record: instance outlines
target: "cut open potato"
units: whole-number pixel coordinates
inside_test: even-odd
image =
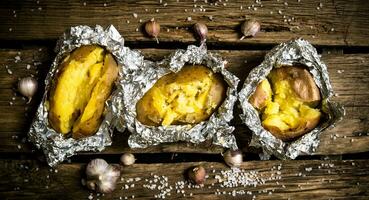
[[[257,87],[254,93],[250,98],[249,101],[260,113],[263,127],[277,137],[284,141],[288,141],[296,138],[308,132],[317,126],[321,117],[321,111],[317,107],[321,100],[320,92],[311,75],[304,67],[287,66],[286,67],[276,68],[272,70],[268,76],[268,79],[263,80]]]
[[[170,73],[160,78],[148,92],[140,99],[136,105],[137,119],[143,124],[153,126],[162,126],[185,124],[195,124],[208,119],[211,115],[221,104],[225,100],[227,86],[220,74],[213,73],[211,69],[201,65],[194,65],[192,66],[185,66],[177,73]]]
[[[58,132],[65,134],[72,133],[73,138],[77,139],[93,135],[99,127],[102,121],[105,102],[110,95],[115,81],[118,75],[118,66],[112,55],[99,46],[92,45],[83,46],[73,51],[59,66],[59,72],[52,87],[49,97],[49,121],[51,126]]]

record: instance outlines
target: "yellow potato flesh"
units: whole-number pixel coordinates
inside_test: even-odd
[[[54,113],[58,113],[58,117],[60,121],[59,127],[56,125],[59,132],[65,134],[70,133],[73,123],[89,101],[90,94],[93,88],[92,86],[96,83],[102,67],[103,53],[104,49],[98,47],[93,50],[83,59],[78,61],[76,60],[71,60],[68,65],[60,75],[58,78],[58,82],[54,90],[53,97],[54,101],[51,101],[53,110]],[[91,77],[88,77],[88,73],[89,73]]]
[[[143,97],[136,105],[138,116],[138,120],[147,125],[160,125],[167,126],[172,124],[191,123],[197,123],[207,119],[220,104],[210,95],[212,87],[216,84],[220,85],[218,78],[211,70],[203,66],[187,66],[177,73],[172,73],[164,76],[157,81],[154,85]],[[219,91],[219,95],[223,95],[222,91]]]
[[[284,132],[293,131],[303,127],[308,121],[320,118],[321,112],[317,109],[309,107],[309,103],[305,103],[299,99],[289,84],[288,80],[281,80],[274,77],[273,70],[269,76],[272,83],[274,91],[273,101],[267,101],[265,109],[262,115],[262,123],[264,127],[277,127],[282,133]]]

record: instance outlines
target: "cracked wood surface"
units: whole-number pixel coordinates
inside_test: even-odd
[[[245,172],[244,179],[244,186],[239,182],[237,186],[230,188],[224,187],[227,178],[221,174],[230,169],[222,163],[208,162],[168,163],[146,164],[136,164],[121,169],[121,176],[122,180],[118,181],[116,189],[113,193],[102,196],[91,193],[82,186],[81,181],[86,166],[80,163],[62,164],[54,169],[50,169],[43,164],[30,160],[0,160],[0,182],[1,188],[0,195],[10,199],[67,199],[118,199],[127,197],[131,199],[152,199],[162,191],[158,187],[163,185],[163,190],[169,191],[165,199],[254,199],[275,199],[308,199],[312,197],[316,199],[367,199],[369,183],[369,160],[361,160],[331,161],[307,160],[283,161],[254,161],[244,162],[239,168]],[[187,183],[183,183],[184,188],[176,187],[185,179],[183,172],[189,168],[200,164],[204,166],[209,177],[202,188],[189,188]],[[258,180],[255,186],[250,183],[254,180]],[[234,197],[231,192],[239,193]],[[240,195],[243,191],[246,194]],[[153,189],[148,189],[149,185]]]
[[[222,1],[206,1],[209,2],[187,0],[151,1],[119,1],[115,0],[109,1],[75,1],[71,0],[63,1],[52,0],[44,1],[20,1],[2,0],[0,4],[1,21],[0,28],[0,40],[11,41],[20,40],[24,41],[37,40],[56,40],[69,26],[82,25],[92,25],[99,24],[103,26],[113,24],[125,38],[128,43],[155,44],[153,40],[147,37],[142,31],[143,23],[154,17],[161,25],[161,32],[158,39],[163,43],[168,42],[176,42],[193,43],[195,39],[191,27],[195,22],[202,22],[207,24],[209,31],[207,43],[215,45],[273,45],[297,37],[303,37],[316,45],[351,46],[369,46],[369,35],[368,28],[369,6],[366,0],[332,0],[286,1],[263,1],[259,4],[252,0]],[[257,37],[241,40],[240,24],[246,19],[254,18],[262,22],[261,31]]]
[[[187,199],[297,199],[368,199],[369,161],[369,39],[369,4],[364,0],[271,0],[265,1],[243,0],[153,0],[101,1],[97,0],[81,1],[68,0],[64,1],[50,0],[45,1],[27,0],[21,1],[1,0],[0,5],[0,124],[0,199],[121,199],[152,199],[161,192],[156,189],[151,190],[146,187],[155,181],[154,175],[168,178],[168,184],[173,187],[166,198]],[[262,180],[255,186],[237,186],[233,188],[225,188],[219,180],[222,171],[230,170],[224,165],[220,153],[225,150],[207,142],[197,145],[183,143],[164,144],[144,149],[130,149],[127,143],[128,133],[115,133],[112,146],[99,153],[86,152],[75,156],[53,169],[47,167],[42,152],[34,150],[34,146],[26,141],[26,134],[43,92],[43,81],[55,54],[52,50],[58,37],[70,26],[99,24],[105,27],[112,23],[124,37],[127,46],[141,50],[149,60],[159,60],[178,48],[184,48],[189,44],[197,43],[192,30],[192,25],[197,22],[204,22],[209,28],[207,44],[211,52],[218,53],[227,60],[229,70],[241,79],[241,85],[251,69],[261,63],[266,52],[275,45],[293,38],[302,37],[308,40],[322,52],[322,60],[327,64],[333,88],[337,94],[333,99],[345,105],[347,115],[335,128],[323,132],[320,137],[321,142],[314,156],[303,156],[291,161],[256,161],[259,150],[248,147],[252,132],[239,120],[240,110],[236,108],[232,124],[236,126],[235,134],[245,160],[241,167],[247,175],[254,174],[251,180]],[[105,195],[90,193],[81,183],[86,163],[92,158],[103,158],[112,163],[118,163],[120,155],[125,152],[136,152],[137,164],[121,169],[122,177],[118,184],[117,190],[110,194]],[[175,186],[185,180],[184,171],[190,167],[201,163],[207,170],[209,176],[203,188],[189,188],[187,183],[179,190]],[[38,79],[40,88],[33,101],[29,105],[16,91],[17,79],[32,74]],[[261,22],[261,30],[256,37],[239,40],[241,36],[240,26],[243,20],[254,18]],[[145,35],[142,29],[144,23],[154,17],[161,25],[160,44]],[[141,177],[132,187],[131,179]],[[231,192],[246,193],[234,197]],[[320,157],[323,160],[312,160]]]

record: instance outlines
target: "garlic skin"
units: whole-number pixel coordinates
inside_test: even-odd
[[[208,32],[208,29],[206,25],[202,23],[196,23],[194,26],[194,30],[197,35],[199,36],[201,44],[205,43],[206,41],[207,36]]]
[[[204,167],[200,165],[193,167],[188,170],[188,174],[187,174],[189,179],[192,183],[200,185],[205,183],[206,177],[206,171]]]
[[[160,32],[160,24],[156,22],[154,18],[153,18],[145,24],[145,30],[148,35],[155,38],[158,44],[159,44],[158,36]]]
[[[130,153],[124,153],[120,158],[120,160],[123,165],[128,166],[134,164],[136,160],[134,155]]]
[[[95,159],[91,161],[90,162],[86,168],[86,172],[87,180],[86,185],[90,190],[94,190],[98,192],[105,193],[111,193],[116,187],[116,183],[120,176],[120,170],[117,166],[111,165],[109,165],[105,160],[101,159]]]
[[[225,162],[228,166],[233,167],[240,167],[243,161],[243,159],[242,152],[239,150],[229,150],[231,149],[227,150],[223,156]]]
[[[18,91],[24,96],[28,98],[28,100],[27,105],[31,101],[33,96],[36,92],[38,87],[38,83],[36,79],[32,77],[26,77],[21,79],[20,79],[18,83]]]
[[[243,36],[239,39],[242,40],[246,37],[254,37],[260,30],[260,24],[257,20],[253,19],[246,21],[241,25],[241,30],[243,34]]]

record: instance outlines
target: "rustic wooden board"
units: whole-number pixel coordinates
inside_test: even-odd
[[[365,0],[337,0],[333,1],[327,0],[293,1],[263,1],[259,4],[253,0],[219,1],[170,0],[166,1],[101,1],[97,0],[91,1],[59,1],[55,0],[41,1],[20,1],[2,0],[0,4],[0,22],[0,40],[42,40],[57,39],[66,28],[76,25],[93,25],[98,24],[105,26],[112,24],[116,27],[129,43],[136,43],[149,42],[154,45],[153,40],[145,36],[141,29],[144,22],[153,18],[160,22],[162,29],[159,40],[163,42],[179,41],[188,43],[196,41],[190,27],[196,22],[202,22],[207,24],[209,28],[209,37],[208,42],[217,45],[226,44],[233,45],[252,44],[256,45],[275,44],[297,37],[303,37],[310,40],[315,44],[322,45],[368,46],[369,6]],[[255,18],[262,22],[262,31],[254,38],[240,41],[240,24],[246,19]]]
[[[246,175],[250,176],[247,181],[259,179],[255,187],[250,185],[233,187],[233,188],[222,187],[217,176],[223,177],[221,171],[231,170],[221,163],[208,162],[204,163],[194,162],[190,163],[160,164],[134,164],[133,166],[125,167],[121,170],[122,178],[117,185],[117,189],[112,193],[103,196],[91,193],[81,185],[81,178],[84,172],[85,164],[63,164],[54,169],[50,169],[43,165],[31,160],[0,160],[0,183],[1,187],[0,195],[6,199],[61,199],[87,199],[91,198],[96,199],[121,199],[130,198],[148,199],[153,199],[160,191],[156,189],[149,190],[142,185],[154,185],[155,179],[159,180],[155,184],[159,186],[166,183],[164,189],[172,188],[168,197],[182,199],[188,198],[195,199],[254,199],[275,199],[305,199],[313,197],[317,199],[368,199],[369,193],[369,160],[323,161],[310,160],[288,161],[260,161],[244,162],[241,167]],[[201,164],[206,168],[209,177],[202,188],[188,188],[188,183],[183,184],[184,188],[179,188],[180,182],[185,181],[184,171],[190,167]],[[231,195],[233,191],[238,193],[235,197]],[[246,194],[240,195],[242,191]],[[154,179],[155,175],[160,176]],[[166,177],[168,181],[163,181]]]
[[[364,152],[369,150],[369,138],[367,134],[369,131],[368,121],[369,111],[369,54],[340,54],[324,53],[322,59],[328,66],[332,83],[335,90],[338,94],[334,99],[342,103],[346,107],[347,115],[343,121],[334,129],[322,133],[321,138],[321,144],[316,153],[317,155],[340,154]],[[28,105],[25,104],[25,100],[15,93],[14,86],[17,82],[17,78],[32,74],[38,76],[41,84],[43,80],[54,55],[50,48],[44,47],[21,50],[0,50],[0,121],[2,125],[0,132],[0,138],[2,142],[0,145],[0,152],[18,152],[29,153],[32,149],[30,144],[25,143],[25,136],[43,91],[42,86],[38,93],[37,97]],[[238,76],[243,81],[251,69],[256,66],[262,61],[265,51],[227,50],[214,50],[211,52],[220,53],[228,62],[228,66],[229,70]],[[184,143],[178,143],[174,144],[166,144],[145,149],[137,149],[132,152],[145,152],[149,153],[162,152],[186,152],[209,153],[218,153],[223,151],[222,148],[205,143],[200,145],[195,145]],[[250,151],[248,144],[252,133],[243,125],[238,117],[239,110],[235,109],[235,119],[233,122],[236,126],[235,134],[238,140],[240,146],[245,152]],[[114,138],[113,146],[108,148],[102,153],[111,154],[119,154],[123,152],[132,151],[127,144],[128,133],[117,133]],[[147,58],[153,60],[158,60],[169,54],[172,50],[160,49],[142,49]],[[12,70],[13,74],[9,75],[6,70],[5,66]],[[16,62],[15,56],[20,56],[20,60]],[[31,66],[29,70],[26,68],[29,63]],[[13,102],[12,106],[8,103]]]

